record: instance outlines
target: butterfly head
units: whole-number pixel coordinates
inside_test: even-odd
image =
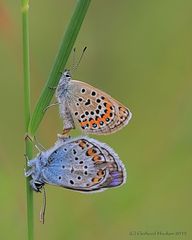
[[[33,190],[40,193],[42,186],[43,188],[44,182],[42,179],[41,173],[43,168],[47,165],[47,157],[45,152],[40,152],[37,156],[37,157],[33,159],[28,162],[28,166],[29,168],[27,172],[25,172],[25,176],[28,177],[30,176],[32,179],[30,180],[30,184]]]
[[[31,181],[30,179],[30,184],[33,190],[37,192],[41,192],[42,187],[46,184],[41,182],[40,182],[33,179]]]
[[[63,77],[67,79],[67,77],[70,81],[71,77],[70,70],[67,69],[66,68],[62,74]]]
[[[64,96],[65,93],[67,89],[68,85],[68,83],[69,83],[71,79],[71,75],[69,70],[65,70],[62,74],[58,85],[56,91],[56,95],[58,98],[62,98],[60,97]]]

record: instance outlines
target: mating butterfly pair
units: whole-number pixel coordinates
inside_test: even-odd
[[[33,178],[30,182],[33,190],[40,191],[45,183],[64,187],[70,189],[85,192],[92,192],[104,190],[108,188],[120,186],[126,181],[126,172],[123,164],[114,150],[107,145],[103,143],[87,137],[72,138],[64,137],[59,138],[55,146],[46,151],[42,152],[35,158],[27,163],[30,168],[26,173],[26,177],[30,176]],[[74,128],[76,123],[78,123],[84,133],[104,134],[110,134],[120,129],[126,125],[131,118],[131,113],[127,108],[107,94],[85,83],[76,80],[72,80],[69,71],[66,70],[62,75],[56,90],[56,97],[58,101],[60,110],[60,114],[64,121],[64,133]]]

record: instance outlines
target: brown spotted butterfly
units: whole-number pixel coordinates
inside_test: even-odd
[[[92,134],[110,134],[122,128],[127,125],[132,115],[129,109],[113,98],[109,95],[102,91],[86,83],[72,79],[69,71],[66,69],[62,75],[56,90],[56,97],[58,102],[60,106],[60,114],[64,121],[65,126],[65,130],[69,130],[75,128],[75,123],[79,123],[80,127],[85,133]]]

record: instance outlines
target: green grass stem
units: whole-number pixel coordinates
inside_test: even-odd
[[[22,23],[22,27],[23,47],[23,68],[24,90],[24,114],[25,132],[29,131],[28,130],[28,126],[30,121],[30,79],[29,48],[29,29],[28,18],[29,4],[29,0],[21,0]],[[27,204],[27,216],[28,236],[28,240],[33,240],[34,233],[33,222],[33,192],[29,184],[29,179],[26,178],[26,182]],[[25,152],[28,159],[32,159],[32,145],[31,141],[28,140],[30,139],[25,139]],[[27,160],[26,162],[26,168],[27,166]]]

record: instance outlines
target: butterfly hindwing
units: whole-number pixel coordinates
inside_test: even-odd
[[[91,86],[91,85],[75,80],[71,80],[69,83],[67,96],[66,99],[66,103],[68,107],[68,110],[70,110],[74,120],[78,123],[83,131],[87,133],[102,134],[109,134],[118,130],[124,127],[128,123],[131,118],[131,112],[124,106],[119,102],[114,99],[109,95],[98,89]]]

